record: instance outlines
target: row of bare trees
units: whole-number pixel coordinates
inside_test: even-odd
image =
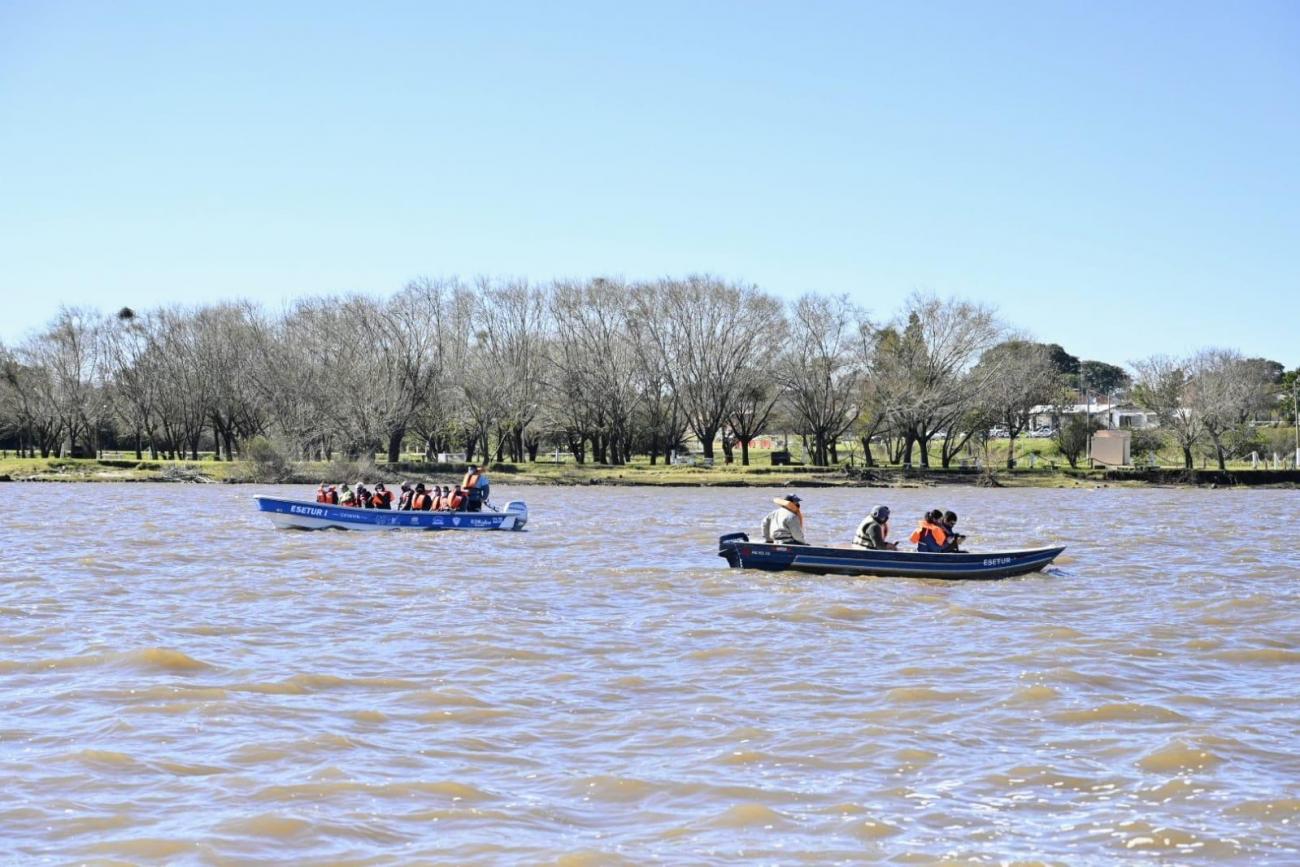
[[[634,284],[602,278],[537,285],[522,281],[415,281],[387,299],[358,295],[300,300],[275,315],[247,302],[102,315],[83,309],[63,309],[46,330],[0,352],[0,437],[24,453],[88,455],[108,446],[144,455],[194,458],[210,448],[218,459],[234,459],[253,438],[267,437],[296,459],[385,453],[391,462],[413,447],[429,456],[450,450],[494,460],[536,460],[540,450],[563,449],[579,460],[620,465],[639,453],[658,461],[693,438],[710,459],[718,442],[727,460],[749,461],[749,444],[761,434],[779,430],[802,437],[812,464],[836,464],[847,441],[869,466],[880,460],[928,465],[934,453],[945,467],[997,424],[1016,440],[1037,405],[1069,402],[1068,387],[1084,366],[1058,348],[1022,339],[984,305],[915,294],[894,317],[877,322],[845,296],[809,294],[787,305],[755,287],[702,276]],[[1135,396],[1160,415],[1187,449],[1204,437],[1224,456],[1231,447],[1231,432],[1258,413],[1264,390],[1249,374],[1258,367],[1229,352],[1206,352],[1187,363],[1154,358],[1139,364]]]
[[[1226,468],[1226,459],[1252,443],[1255,423],[1278,409],[1283,370],[1280,364],[1257,358],[1246,358],[1234,350],[1206,349],[1184,358],[1157,355],[1134,363],[1136,374],[1131,395],[1137,403],[1158,415],[1168,437],[1182,450],[1185,468],[1193,468],[1195,450],[1200,444],[1209,446],[1221,470]]]

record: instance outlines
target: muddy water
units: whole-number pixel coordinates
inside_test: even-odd
[[[277,532],[254,513],[250,487],[6,485],[0,546],[0,861],[16,861],[473,863],[830,862],[1024,859],[1079,864],[1146,856],[1162,862],[1300,862],[1300,596],[1296,491],[808,491],[805,504],[813,541],[844,541],[872,503],[886,500],[900,518],[937,506],[956,508],[973,548],[1066,543],[1068,553],[1050,573],[988,584],[774,575],[730,570],[714,554],[719,533],[755,527],[775,490],[498,489],[529,501],[533,518],[525,534]]]

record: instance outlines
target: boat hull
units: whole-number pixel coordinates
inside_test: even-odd
[[[420,512],[357,508],[257,495],[255,499],[261,512],[277,527],[289,529],[409,530],[521,530],[526,525],[528,516],[526,504],[517,500],[508,503],[503,511],[461,512]]]
[[[797,571],[815,574],[834,574],[852,576],[896,576],[956,580],[995,580],[1042,570],[1064,551],[1064,547],[1050,547],[1007,552],[971,553],[925,553],[909,551],[891,551],[773,544],[749,541],[746,533],[733,533],[720,537],[718,554],[726,559],[732,568],[755,569],[767,571]]]

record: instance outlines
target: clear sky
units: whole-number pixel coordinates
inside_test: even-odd
[[[1294,2],[574,3],[77,2],[0,0],[0,339],[11,342],[47,321],[60,304],[113,308],[248,297],[276,307],[287,297],[353,291],[388,293],[415,276],[653,277],[703,271],[752,282],[788,298],[808,290],[849,293],[883,319],[916,289],[990,302],[1015,324],[1078,355],[1119,363],[1157,352],[1182,353],[1213,344],[1300,365],[1300,5]]]

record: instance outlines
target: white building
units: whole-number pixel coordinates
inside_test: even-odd
[[[1130,403],[1109,403],[1095,402],[1091,404],[1055,405],[1041,405],[1031,408],[1031,429],[1045,427],[1058,428],[1060,420],[1064,417],[1077,416],[1088,414],[1096,421],[1109,429],[1148,429],[1158,427],[1158,419],[1155,414]]]

